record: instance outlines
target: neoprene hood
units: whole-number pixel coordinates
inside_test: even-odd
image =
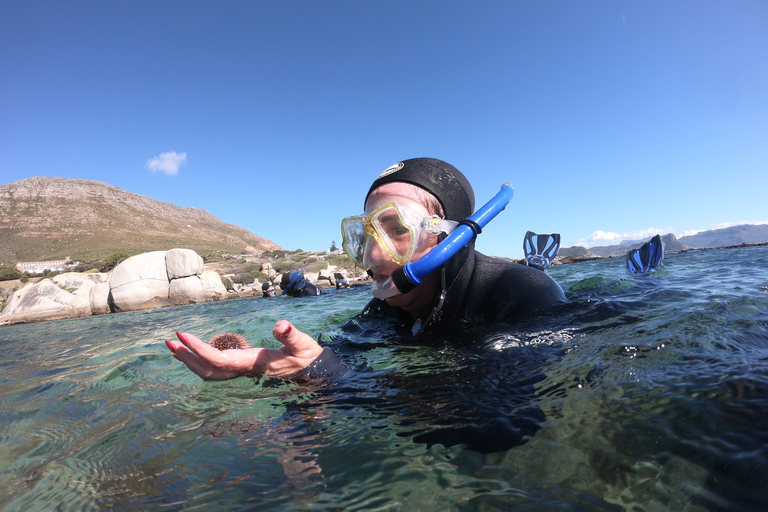
[[[469,217],[474,211],[475,201],[473,189],[464,175],[452,165],[438,159],[430,158],[415,158],[400,162],[386,169],[373,183],[366,196],[364,204],[374,189],[391,182],[405,182],[419,187],[433,194],[441,204],[445,212],[445,219],[459,221]]]

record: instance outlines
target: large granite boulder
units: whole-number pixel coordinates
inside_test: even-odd
[[[178,248],[167,251],[165,258],[166,262],[167,276],[169,280],[184,278],[191,276],[198,276],[204,271],[204,260],[195,251],[188,249],[182,249]]]
[[[166,268],[166,255],[168,251],[154,251],[133,256],[123,261],[113,270],[109,281],[111,301],[111,310],[115,312],[145,309],[171,304],[169,298],[170,285]]]
[[[100,283],[90,288],[89,293],[89,301],[91,313],[93,315],[107,314],[111,312],[109,301],[110,292],[109,281]]]
[[[317,279],[318,282],[323,281],[328,281],[330,284],[335,286],[336,282],[335,278],[330,269],[323,269],[319,271]]]
[[[123,261],[110,274],[90,273],[66,273],[24,287],[10,296],[0,319],[0,323],[18,323],[58,319],[203,302],[225,298],[228,293],[218,273],[204,269],[203,259],[195,252],[186,248],[140,254]]]
[[[63,289],[48,279],[44,279],[36,283],[30,284],[12,294],[7,305],[0,316],[0,322],[9,324],[61,319],[83,316],[82,312],[78,309],[75,295]]]
[[[68,272],[54,276],[51,280],[56,284],[64,288],[77,290],[82,289],[90,290],[90,288],[100,283],[104,283],[109,281],[110,275],[107,273],[86,273]]]
[[[228,292],[222,282],[220,275],[216,271],[208,270],[204,270],[200,276],[203,284],[204,295],[207,300],[218,300],[228,295]]]
[[[206,301],[202,278],[196,274],[191,276],[174,279],[170,282],[169,297],[171,302],[178,305],[185,304],[204,302]]]
[[[74,306],[78,311],[80,316],[88,316],[92,314],[91,299],[91,291],[95,286],[108,283],[109,278],[109,274],[103,273],[80,273],[70,272],[55,276],[51,279],[55,284],[73,294],[75,298]]]
[[[274,279],[277,274],[272,265],[272,263],[268,262],[261,264],[260,271],[266,275],[270,280],[274,280]]]

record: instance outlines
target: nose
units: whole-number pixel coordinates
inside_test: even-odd
[[[386,251],[375,237],[371,236],[366,241],[365,260],[366,266],[371,266],[392,261],[387,251]]]

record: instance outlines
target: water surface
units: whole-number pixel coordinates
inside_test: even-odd
[[[649,276],[630,277],[619,258],[559,266],[549,270],[573,302],[556,314],[517,324],[467,331],[449,339],[406,339],[389,336],[386,329],[335,328],[356,314],[370,298],[367,289],[341,290],[317,298],[244,299],[0,328],[0,508],[7,510],[385,510],[389,511],[596,510],[764,510],[768,493],[768,246],[668,255],[661,270]],[[204,383],[171,356],[162,341],[180,329],[207,339],[217,332],[237,331],[256,344],[276,346],[270,328],[282,317],[331,344],[350,367],[345,374],[325,383],[299,384],[270,378]]]

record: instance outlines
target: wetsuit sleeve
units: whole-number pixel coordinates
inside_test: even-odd
[[[298,377],[308,377],[312,379],[324,378],[339,373],[345,369],[345,366],[336,355],[334,351],[328,347],[324,347],[322,353],[308,366],[294,375]]]

